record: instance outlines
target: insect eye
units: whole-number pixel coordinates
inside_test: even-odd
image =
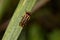
[[[27,15],[31,16],[31,13],[30,12],[26,12]]]

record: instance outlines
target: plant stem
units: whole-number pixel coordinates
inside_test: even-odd
[[[19,4],[18,5],[16,10],[15,11],[13,16],[11,20],[5,33],[2,39],[3,40],[17,40],[17,39],[23,28],[22,26],[19,26],[19,22],[21,22],[22,16],[24,16],[26,13],[26,11],[31,12],[31,11],[37,0],[20,0]]]

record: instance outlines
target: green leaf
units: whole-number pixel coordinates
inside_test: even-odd
[[[24,16],[28,10],[28,13],[29,11],[30,13],[37,0],[20,0],[20,1],[15,11],[11,20],[5,33],[2,39],[3,40],[17,40],[17,39],[23,28],[22,26],[19,26],[19,22],[21,22],[22,16]]]

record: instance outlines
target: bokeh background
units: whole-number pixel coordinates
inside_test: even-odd
[[[41,7],[37,5],[37,7],[35,8],[40,7],[37,9],[35,9],[37,10],[33,12],[31,16],[31,18],[27,24],[29,24],[25,26],[27,27],[24,27],[21,33],[18,38],[18,40],[60,40],[60,0],[50,0],[50,1],[44,4],[43,6],[43,3]],[[19,0],[7,0],[9,1],[5,0],[0,0],[0,40],[1,40],[9,23],[10,20],[13,15],[14,12],[18,4]],[[45,0],[41,0],[43,1]],[[38,0],[38,1],[39,1],[40,0]],[[5,3],[5,4],[4,5],[4,3]]]

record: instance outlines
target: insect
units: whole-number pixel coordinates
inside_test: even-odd
[[[26,13],[23,17],[20,23],[18,24],[23,27],[24,27],[29,20],[31,15],[29,12],[26,12]]]

